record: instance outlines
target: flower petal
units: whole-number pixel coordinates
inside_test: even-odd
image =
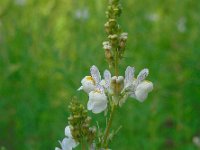
[[[148,81],[144,81],[140,83],[136,89],[135,94],[137,100],[141,102],[142,102],[147,98],[149,91],[150,93],[153,89],[153,83]]]
[[[148,76],[149,72],[149,70],[145,68],[146,69],[141,70],[137,77],[137,79],[140,83],[141,82]]]
[[[136,99],[141,102],[144,102],[145,98],[146,99],[148,95],[148,93],[138,90],[134,93],[136,94]]]
[[[140,89],[141,90],[145,90],[147,92],[151,92],[153,89],[153,83],[149,81],[145,80],[146,81],[141,82],[138,86],[136,90]]]
[[[92,106],[87,110],[92,110],[93,113],[99,113],[105,110],[107,106],[107,98],[105,94],[106,93],[101,93],[98,91],[93,91],[89,93],[89,97],[88,106]]]
[[[101,80],[101,76],[99,71],[97,67],[93,65],[90,69],[90,72],[92,77],[96,83],[94,84],[98,84]]]
[[[101,92],[99,93],[104,93],[104,89],[102,85],[98,84],[96,87],[96,90],[99,91]]]
[[[72,150],[72,145],[71,147],[69,138],[65,138],[61,141],[63,142],[60,142],[62,150]]]
[[[93,103],[92,99],[91,101],[90,99],[87,104],[87,108],[88,110],[92,110],[94,106]]]
[[[100,80],[102,81],[98,84],[104,87],[106,86],[106,81],[103,79],[104,80]]]
[[[66,126],[65,131],[65,135],[68,137],[72,138],[71,129],[70,131],[70,126]]]
[[[95,84],[93,78],[90,76],[85,76],[81,81],[82,86],[77,90],[79,90],[83,89],[83,92],[84,90],[87,94],[88,93],[92,91],[95,89]]]
[[[69,139],[69,143],[72,148],[76,148],[74,147],[78,146],[79,142],[78,144],[74,139],[70,138]]]
[[[76,143],[74,139],[70,138],[65,138],[61,141],[63,142],[60,142],[62,150],[72,150],[72,148],[74,148],[80,143]]]
[[[105,86],[105,88],[108,88],[110,86],[111,80],[111,73],[107,70],[105,70],[104,73],[104,79],[106,83]]]
[[[125,77],[124,81],[125,87],[127,87],[131,85],[134,77],[134,67],[132,67],[128,66],[126,69],[125,73]]]
[[[95,103],[93,108],[92,111],[92,112],[96,114],[101,112],[104,111],[107,107],[107,101],[100,101],[102,102],[97,102]]]

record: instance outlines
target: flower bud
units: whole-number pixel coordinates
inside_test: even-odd
[[[94,139],[95,138],[91,138],[90,135],[90,131],[89,131],[91,119],[87,114],[87,111],[83,105],[78,102],[74,100],[70,103],[69,109],[70,107],[71,114],[69,118],[68,119],[72,136],[73,136],[73,139],[77,142],[81,142],[82,138],[90,139],[92,142]]]
[[[116,83],[116,81],[117,77],[115,76],[114,75],[111,79],[111,83]]]
[[[104,42],[103,43],[103,48],[106,50],[111,50],[112,47],[111,46],[109,42],[110,41],[106,41]]]
[[[118,35],[116,34],[112,34],[114,35],[109,35],[108,38],[112,41],[113,41],[118,39]]]
[[[119,45],[122,50],[125,48],[127,39],[128,38],[128,34],[126,33],[122,33],[119,38]]]
[[[110,88],[111,86],[110,90],[111,88],[111,93],[118,95],[122,90],[124,87],[124,77],[122,76],[117,76],[119,77],[113,76],[111,79],[111,84]]]
[[[124,33],[126,32],[122,33],[121,32],[120,38],[121,40],[126,41],[128,37],[128,33]]]
[[[122,11],[121,5],[119,5],[113,9],[113,12],[115,16],[119,17],[121,15]]]
[[[91,117],[88,116],[85,121],[85,122],[89,124],[91,121]]]
[[[104,26],[105,28],[106,33],[108,33],[109,35],[110,31],[109,22],[106,22]]]
[[[112,47],[116,47],[118,43],[118,35],[116,34],[112,34],[114,35],[109,35],[108,37],[111,43]]]
[[[110,50],[105,50],[105,56],[108,61],[111,61],[113,58],[112,54]]]
[[[116,83],[121,84],[123,81],[124,83],[124,77],[122,76],[118,76],[117,80],[116,78]]]
[[[116,25],[117,24],[116,19],[109,19],[109,26],[110,28],[114,28]]]
[[[80,115],[74,115],[74,117],[73,115],[74,119],[79,119],[80,117]]]
[[[90,127],[89,130],[88,138],[87,141],[92,144],[93,140],[95,139],[96,133],[96,127]]]
[[[120,41],[119,44],[120,48],[122,49],[126,48],[125,47],[126,42],[122,41]]]

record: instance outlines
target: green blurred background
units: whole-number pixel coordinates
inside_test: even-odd
[[[76,91],[83,76],[88,75],[90,66],[94,64],[102,71],[108,68],[102,47],[102,43],[106,38],[103,26],[106,21],[105,14],[107,0],[0,0],[0,147],[3,146],[8,150],[50,150],[59,145],[58,141],[64,137],[64,128],[67,124],[68,110],[68,103],[72,96],[77,95],[82,103],[87,103],[87,97],[85,93]],[[120,66],[120,71],[122,75],[127,65],[135,66],[137,74],[142,69],[146,67],[151,70],[148,79],[154,83],[154,91],[150,94],[148,99],[143,103],[130,99],[126,103],[115,115],[113,127],[123,126],[110,148],[114,150],[193,150],[197,149],[192,140],[193,136],[200,135],[200,19],[200,0],[143,0],[122,0],[123,12],[120,23],[123,29],[129,33],[127,50]],[[98,119],[101,126],[104,122],[104,117],[102,113],[94,117],[94,122]]]

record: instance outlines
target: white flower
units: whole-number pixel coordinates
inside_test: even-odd
[[[97,89],[98,90],[92,91],[89,93],[89,100],[87,106],[88,110],[92,110],[92,112],[96,114],[101,112],[104,111],[107,107],[107,97],[104,92]]]
[[[94,90],[95,88],[95,83],[94,79],[90,76],[85,76],[81,81],[82,86],[77,90],[82,90],[86,92],[87,93],[88,93]]]
[[[57,147],[56,146],[55,150],[72,150],[72,148],[75,148],[78,144],[73,138],[71,134],[70,128],[68,125],[65,129],[65,133],[66,137],[61,141],[63,142],[59,141],[59,142],[61,146],[62,149],[61,149]]]
[[[65,136],[70,137],[68,138],[72,138],[71,129],[70,131],[70,126],[66,126],[65,131]]]
[[[86,93],[90,93],[91,91],[95,90],[96,86],[99,85],[99,84],[101,80],[101,76],[99,71],[97,67],[93,65],[90,69],[91,76],[85,76],[82,80],[81,82],[82,86],[77,90],[82,90],[86,92]]]
[[[137,79],[134,79],[133,82],[133,88],[130,90],[133,90],[130,96],[141,102],[142,102],[147,98],[149,91],[150,93],[153,89],[153,83],[149,81],[145,80],[145,79],[148,75],[149,74],[149,70],[148,69],[144,69],[141,71],[140,72],[137,77]]]
[[[149,74],[149,70],[145,68],[144,70],[143,68],[142,72],[141,70],[137,77],[137,80],[140,84],[140,82],[145,80],[145,79],[148,75]]]
[[[121,99],[119,104],[122,105],[126,100],[129,96],[136,99],[137,100],[141,102],[142,102],[147,98],[149,91],[150,93],[153,89],[153,83],[149,81],[145,80],[145,79],[148,75],[149,74],[149,70],[147,69],[143,69],[138,75],[136,80],[134,77],[134,71],[135,71],[134,67],[132,67],[128,66],[125,72],[124,87],[123,91],[122,89],[123,97],[122,99]]]
[[[77,90],[84,90],[85,92],[89,94],[89,100],[87,105],[87,109],[90,110],[94,113],[99,113],[103,111],[107,108],[107,97],[104,90],[109,88],[108,87],[110,86],[111,76],[110,72],[107,70],[104,71],[104,80],[101,80],[101,76],[99,71],[97,67],[93,65],[90,69],[91,76],[87,76],[83,78],[81,82],[82,84],[82,86]]]
[[[145,81],[147,80],[143,81],[139,84],[138,85],[135,92],[135,97],[138,101],[142,102],[147,98],[149,91],[150,93],[153,89],[153,83],[149,81]]]
[[[60,150],[72,150],[72,148],[75,148],[74,145],[75,144],[73,139],[69,138],[65,138],[61,141],[63,142],[60,142],[61,146],[62,149]]]

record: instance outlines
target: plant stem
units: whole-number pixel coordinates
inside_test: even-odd
[[[114,114],[115,106],[113,106],[113,108],[111,112],[109,120],[107,126],[105,133],[103,143],[104,141],[103,145],[107,148],[108,142],[107,144],[107,140],[111,126]]]
[[[118,67],[118,49],[116,47],[115,56],[115,63],[114,68],[115,72],[115,76],[118,76],[119,72]]]
[[[84,139],[82,139],[81,144],[81,150],[86,150],[85,145]]]
[[[115,108],[116,110],[116,106],[114,105],[113,105],[110,115],[110,117],[106,128],[105,133],[103,140],[103,147],[104,145],[106,149],[108,146],[107,137],[108,139],[109,134],[113,119]],[[115,63],[114,68],[115,76],[118,76],[119,71],[118,68],[118,51],[116,50],[118,50],[116,47],[115,56]],[[118,87],[116,84],[115,91],[117,92],[118,91]],[[114,93],[117,95],[118,95],[118,93]]]

